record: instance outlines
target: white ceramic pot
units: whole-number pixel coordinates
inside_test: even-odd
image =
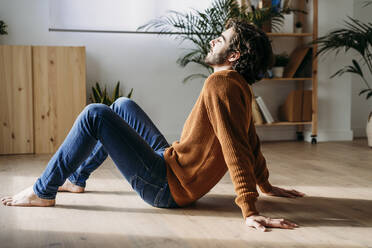
[[[296,26],[295,31],[295,33],[302,33],[302,27],[298,28]]]
[[[274,77],[276,78],[280,78],[283,77],[284,67],[273,67],[272,69]]]
[[[283,17],[284,17],[282,26],[275,32],[282,33],[293,33],[294,27],[294,13],[292,12],[288,14],[284,14]]]
[[[367,122],[366,131],[368,142],[368,146],[372,148],[372,112],[370,112]]]

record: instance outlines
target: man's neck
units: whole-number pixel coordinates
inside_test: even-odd
[[[232,68],[232,66],[230,65],[219,65],[217,66],[213,66],[214,72],[216,72],[224,70],[231,70]]]

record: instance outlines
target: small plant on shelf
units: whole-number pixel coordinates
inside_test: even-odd
[[[275,56],[275,60],[274,65],[272,70],[273,70],[274,77],[279,78],[283,76],[284,68],[289,62],[289,58],[288,54],[284,52],[285,53],[277,54]]]
[[[302,33],[302,26],[303,28],[302,22],[298,21],[295,23],[295,33]]]
[[[105,104],[109,106],[117,99],[120,97],[122,97],[122,95],[120,92],[120,81],[118,81],[116,85],[113,93],[111,99],[110,96],[108,94],[106,87],[102,90],[98,82],[96,82],[96,86],[94,87],[92,87],[92,94],[90,97],[92,103],[101,103]],[[132,88],[126,97],[129,98],[131,98],[133,92],[133,88]]]

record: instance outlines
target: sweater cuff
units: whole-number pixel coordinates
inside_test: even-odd
[[[270,181],[267,181],[261,184],[259,184],[259,186],[260,190],[264,193],[267,193],[272,191],[272,185],[268,182]]]
[[[253,215],[258,215],[258,212],[255,206],[255,203],[256,199],[253,199],[255,200],[244,202],[241,206],[242,213],[244,218],[245,219],[250,216]]]

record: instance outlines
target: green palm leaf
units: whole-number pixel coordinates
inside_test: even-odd
[[[191,42],[195,47],[181,57],[176,61],[180,66],[184,67],[192,63],[197,64],[206,69],[209,73],[213,72],[212,68],[203,62],[208,53],[210,48],[209,41],[216,38],[224,31],[225,24],[229,18],[240,18],[248,20],[257,26],[262,28],[264,24],[271,21],[273,30],[278,30],[283,25],[284,17],[282,12],[277,12],[274,8],[268,7],[256,10],[252,12],[248,12],[246,7],[241,7],[236,0],[214,0],[209,8],[202,11],[193,9],[189,12],[183,13],[175,11],[168,11],[166,15],[156,18],[141,26],[136,30],[151,31],[156,32],[162,35],[167,35],[181,41],[181,43],[185,41]],[[304,10],[286,9],[286,12],[293,12],[300,11],[305,14]],[[198,73],[185,78],[186,81],[197,77],[193,75],[199,75]]]

